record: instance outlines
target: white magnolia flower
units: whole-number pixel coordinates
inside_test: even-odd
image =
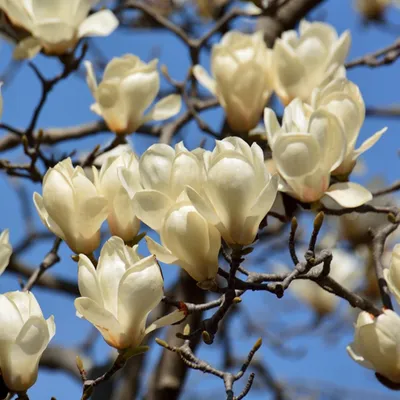
[[[69,247],[77,254],[81,253],[90,254],[100,245],[100,227],[108,215],[106,198],[99,193],[95,186],[86,176],[81,167],[73,167],[71,159],[67,158],[48,170],[43,179],[43,197],[35,192],[33,198],[35,206],[44,225],[57,236],[66,242]]]
[[[139,163],[136,155],[132,152],[125,152],[118,156],[107,158],[99,171],[93,166],[94,183],[98,190],[106,199],[108,203],[108,224],[112,235],[118,236],[126,242],[132,241],[138,233],[140,226],[140,222],[135,214],[130,197],[126,190],[123,186],[118,176],[118,171],[123,168],[127,168],[135,177],[136,187],[130,186],[131,191],[140,188]]]
[[[332,81],[326,86],[322,88],[316,88],[313,92],[311,98],[311,105],[314,110],[321,108],[325,108],[337,117],[343,126],[343,131],[346,137],[346,150],[344,158],[342,162],[332,173],[332,175],[348,175],[353,169],[356,163],[358,157],[374,145],[380,138],[387,128],[380,130],[368,139],[355,151],[356,142],[365,118],[365,105],[358,86],[344,78],[337,78]]]
[[[97,84],[93,66],[89,61],[84,62],[87,72],[87,83],[96,102],[91,106],[91,110],[103,118],[107,124],[110,130],[118,134],[129,134],[134,132],[144,123],[151,120],[159,121],[167,119],[177,114],[181,107],[181,97],[175,94],[167,96],[161,100],[150,110],[145,115],[145,112],[154,101],[159,91],[160,85],[160,80],[157,68],[158,59],[153,60],[147,64],[140,60],[137,56],[127,54],[121,57],[112,59],[105,69],[102,81]]]
[[[221,244],[221,236],[217,229],[207,221],[204,217],[199,214],[183,193],[174,206],[167,210],[167,214],[161,207],[158,216],[156,209],[151,213],[144,215],[143,222],[152,227],[159,227],[159,220],[163,221],[160,230],[160,237],[162,246],[150,238],[146,237],[147,244],[150,252],[156,255],[157,259],[168,264],[177,264],[187,272],[192,278],[201,283],[210,282],[214,280],[218,270],[218,257]]]
[[[299,279],[292,282],[289,288],[294,295],[312,308],[318,315],[322,316],[333,312],[338,305],[340,298],[329,292],[323,289],[315,283],[309,280],[303,280]],[[335,249],[332,251],[333,257],[329,276],[349,290],[355,290],[360,283],[362,276],[361,262],[356,256],[340,249]],[[322,264],[315,269],[322,270]]]
[[[230,244],[247,245],[254,241],[261,221],[272,207],[277,193],[277,179],[270,176],[264,163],[263,151],[255,142],[251,147],[243,140],[237,137],[230,137],[216,142],[216,146],[212,153],[204,153],[206,176],[203,193],[188,185],[187,194],[197,211],[219,230],[225,241]]]
[[[396,313],[391,310],[384,310],[382,314],[375,318],[370,314],[364,311],[360,313],[355,326],[355,332],[354,341],[347,348],[348,353],[352,359],[362,366],[374,370],[384,377],[395,383],[400,383],[400,318]]]
[[[10,230],[6,229],[0,234],[0,275],[2,274],[8,265],[13,250],[11,245],[9,242],[9,231]]]
[[[141,182],[143,190],[139,191],[137,183],[137,177],[133,170],[125,168],[120,171],[120,177],[123,184],[132,199],[135,198],[135,212],[139,219],[146,221],[151,219],[152,223],[151,227],[157,231],[161,230],[162,222],[162,215],[165,215],[168,209],[174,205],[176,200],[185,188],[186,185],[190,185],[197,190],[201,191],[205,177],[202,156],[205,151],[201,149],[197,149],[193,151],[188,151],[181,141],[173,148],[165,144],[155,144],[149,147],[142,155],[139,162],[139,170]],[[158,216],[155,219],[151,215],[153,213]]]
[[[55,325],[53,315],[45,321],[40,307],[34,296],[31,292],[27,292],[13,291],[0,296],[0,368],[2,377],[8,389],[13,392],[24,392],[32,386],[36,381],[38,373],[38,365],[43,352],[55,333]]]
[[[336,116],[324,108],[320,108],[314,111],[299,99],[294,99],[285,109],[281,127],[273,110],[266,108],[264,114],[264,118],[268,140],[276,166],[281,178],[279,189],[304,202],[312,202],[320,200],[328,204],[330,199],[343,207],[349,208],[359,206],[371,200],[372,196],[368,190],[358,184],[350,182],[338,183],[330,185],[330,174],[342,164],[346,153],[347,145],[342,125]]]
[[[73,48],[82,37],[93,36],[107,36],[113,32],[119,24],[118,20],[110,10],[101,10],[88,16],[90,9],[101,0],[53,0],[49,1],[27,0],[0,0],[0,6],[14,25],[19,26],[28,31],[31,35],[19,43],[15,50],[14,55],[18,59],[34,57],[42,49],[49,54],[62,54]]]
[[[198,81],[206,88],[217,97],[226,114],[228,124],[233,131],[241,133],[247,133],[257,125],[261,118],[263,109],[272,93],[270,64],[271,60],[271,50],[266,47],[261,31],[251,34],[246,34],[236,31],[230,31],[224,35],[220,43],[213,46],[211,57],[211,68],[214,79],[211,78],[203,67],[199,65],[195,66],[193,72]]]
[[[384,269],[384,276],[388,284],[390,290],[394,295],[398,303],[400,304],[400,244],[397,244],[393,250],[389,269]]]
[[[348,53],[351,41],[350,33],[346,31],[339,38],[334,28],[329,24],[318,22],[312,23],[302,20],[299,27],[299,35],[293,30],[286,31],[275,42],[273,50],[272,65],[275,91],[285,105],[298,96],[304,101],[308,101],[313,89],[335,77],[346,75],[343,65]]]
[[[354,2],[356,10],[360,13],[367,19],[378,20],[382,18],[385,11],[388,6],[392,3],[400,5],[400,2],[391,0],[355,0]]]
[[[160,302],[163,297],[163,277],[154,255],[142,259],[137,252],[137,246],[131,247],[125,246],[122,239],[114,236],[105,243],[101,251],[97,267],[95,268],[89,258],[82,254],[79,257],[78,283],[80,292],[83,297],[76,299],[74,303],[79,317],[86,319],[96,327],[109,345],[119,350],[134,349],[140,346],[145,336],[152,331],[161,327],[175,323],[183,319],[185,315],[182,311],[176,311],[155,321],[150,325],[146,327],[146,321],[149,314]]]

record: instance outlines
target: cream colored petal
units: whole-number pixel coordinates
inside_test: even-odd
[[[82,297],[86,297],[90,298],[101,306],[103,306],[103,300],[101,290],[97,276],[96,270],[92,263],[86,255],[80,254],[79,258],[78,267],[78,284],[80,293]]]
[[[355,160],[362,154],[369,149],[374,146],[381,137],[387,130],[387,126],[381,130],[377,132],[373,135],[364,141],[358,149],[353,152],[353,160]]]
[[[336,65],[340,66],[344,64],[345,60],[346,59],[350,48],[351,42],[351,36],[350,31],[346,30],[334,44],[331,50],[331,55],[327,61],[327,65]]]
[[[220,220],[214,208],[210,202],[206,197],[202,197],[199,193],[189,186],[186,186],[186,193],[191,202],[196,209],[203,217],[207,219],[210,224],[217,225],[220,221]]]
[[[105,341],[110,345],[118,349],[126,348],[129,344],[129,342],[124,334],[118,321],[114,315],[100,306],[92,300],[84,297],[75,299],[74,304],[77,311],[82,317],[94,325],[102,335]]]
[[[157,329],[161,328],[166,326],[175,324],[184,320],[186,316],[184,312],[179,310],[175,310],[169,314],[158,319],[148,326],[145,331],[145,335],[146,335]]]
[[[0,275],[2,274],[8,265],[13,250],[12,247],[9,242],[9,233],[8,229],[5,229],[0,235]]]
[[[205,69],[200,65],[196,65],[193,69],[193,74],[203,87],[204,87],[214,95],[216,95],[216,84],[215,80],[211,78],[211,77]]]
[[[40,43],[39,39],[38,39],[31,36],[26,38],[19,42],[17,46],[15,48],[13,54],[13,58],[16,60],[30,59],[33,58],[41,51],[42,47],[41,43]]]
[[[116,17],[110,10],[107,9],[96,12],[85,19],[83,23],[79,27],[78,33],[78,37],[93,36],[108,36],[118,27],[119,23],[118,19]]]
[[[155,190],[147,190],[136,193],[133,199],[133,204],[137,217],[153,229],[157,231],[161,229],[164,217],[169,208],[172,206],[172,200],[168,197],[162,193]]]
[[[160,121],[165,120],[169,118],[178,114],[181,108],[181,95],[172,94],[162,99],[158,102],[156,104],[151,110],[145,117],[145,122],[151,120]]]
[[[167,264],[173,264],[177,262],[177,257],[171,253],[168,249],[162,246],[156,242],[151,238],[147,236],[146,235],[145,239],[150,253],[155,255],[159,261],[160,261]]]
[[[275,113],[272,109],[268,108],[264,108],[264,122],[266,130],[268,141],[269,146],[272,148],[274,141],[275,136],[278,134],[281,128]]]
[[[332,199],[341,206],[345,208],[353,208],[358,207],[372,200],[372,195],[367,189],[360,185],[356,183],[352,182],[344,182],[331,185],[325,194],[327,196]],[[321,200],[321,202],[324,204],[325,195]]]
[[[86,81],[91,92],[94,97],[96,96],[97,86],[97,81],[93,66],[93,64],[89,61],[84,61],[84,65],[86,69]]]

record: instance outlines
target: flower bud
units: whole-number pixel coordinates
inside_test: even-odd
[[[229,126],[233,131],[246,134],[257,125],[261,118],[263,109],[272,93],[270,78],[271,51],[265,45],[262,32],[257,32],[253,34],[246,34],[236,31],[231,31],[224,35],[220,43],[213,46],[211,58],[211,67],[214,79],[210,77],[203,67],[196,65],[193,71],[195,76],[200,83],[216,96],[224,109]]]
[[[177,95],[170,95],[160,100],[145,116],[145,111],[154,101],[158,93],[160,85],[157,67],[158,60],[153,60],[147,64],[134,55],[127,54],[119,58],[113,58],[104,71],[103,79],[98,85],[92,65],[89,61],[84,62],[87,72],[87,83],[96,102],[91,106],[91,110],[103,118],[110,129],[117,134],[129,134],[134,132],[144,123],[150,120],[158,121],[168,119],[179,112],[181,105],[181,97]]]
[[[221,244],[221,236],[217,229],[198,213],[191,203],[183,195],[169,211],[162,220],[162,226],[160,232],[161,246],[150,238],[146,237],[147,244],[150,252],[156,255],[157,259],[168,264],[177,264],[182,268],[194,279],[200,283],[208,281],[211,282],[215,279],[218,269],[218,257]],[[143,221],[149,224],[145,218]]]
[[[101,10],[88,16],[90,9],[101,0],[76,0],[72,3],[64,0],[51,0],[44,5],[41,1],[28,0],[24,1],[4,0],[0,2],[0,6],[13,24],[24,29],[30,33],[28,37],[19,42],[13,56],[18,59],[34,57],[42,49],[48,54],[60,55],[75,47],[81,38],[89,36],[109,36],[118,26],[118,20],[110,10]]]
[[[34,296],[31,292],[27,292],[13,291],[0,296],[0,327],[1,325],[0,338],[1,343],[0,350],[0,358],[1,374],[4,381],[9,390],[13,392],[23,392],[30,388],[36,381],[38,373],[38,365],[43,352],[55,333],[54,317],[52,316],[45,321],[40,307]]]
[[[113,236],[103,245],[96,270],[87,256],[81,254],[79,258],[78,281],[79,289],[82,297],[77,298],[74,303],[77,311],[77,316],[86,319],[96,327],[109,345],[119,350],[134,349],[140,346],[145,336],[154,330],[177,322],[183,319],[185,315],[182,311],[176,311],[155,321],[146,327],[146,322],[148,315],[160,302],[163,297],[163,279],[160,268],[154,256],[142,258],[137,254],[137,245],[132,248],[125,245],[121,238]]]
[[[365,105],[358,86],[344,78],[337,78],[321,89],[318,88],[313,91],[311,99],[311,105],[314,110],[323,107],[337,117],[342,126],[346,141],[346,148],[344,158],[342,162],[332,173],[332,175],[340,175],[347,176],[353,169],[356,163],[358,157],[374,145],[386,130],[385,128],[378,132],[368,139],[356,150],[355,149],[357,139],[365,118]]]
[[[90,254],[100,245],[100,228],[103,222],[107,217],[107,200],[99,192],[94,185],[86,176],[81,167],[73,167],[71,159],[67,158],[48,170],[43,179],[43,197],[35,192],[33,198],[35,206],[44,225],[57,236],[66,242],[71,249],[77,254],[81,253]]]
[[[308,203],[321,200],[325,203],[332,202],[343,207],[357,207],[371,200],[372,196],[369,191],[356,183],[348,182],[330,185],[330,175],[343,161],[346,149],[346,140],[342,125],[336,116],[324,108],[313,109],[299,99],[294,99],[285,109],[281,127],[273,110],[266,108],[264,114],[264,118],[269,144],[272,150],[272,156],[281,179],[279,189],[304,202]]]
[[[136,216],[129,195],[119,179],[118,171],[123,168],[129,169],[134,177],[134,182],[130,182],[130,187],[132,191],[141,189],[139,173],[139,164],[136,155],[132,152],[125,152],[118,156],[108,158],[101,168],[99,173],[93,166],[94,182],[99,192],[106,198],[108,205],[108,224],[112,235],[118,236],[126,242],[131,241],[138,233],[140,226],[140,221]]]
[[[329,24],[318,22],[309,22],[302,20],[299,27],[299,35],[293,30],[286,31],[275,42],[273,50],[272,66],[275,91],[285,105],[289,104],[294,98],[298,97],[304,101],[308,101],[313,89],[336,77],[345,75],[345,70],[343,65],[348,53],[351,40],[350,34],[347,30],[339,38],[334,28]]]
[[[225,241],[230,244],[247,245],[251,244],[255,239],[261,222],[273,205],[277,192],[277,179],[268,173],[265,165],[261,148],[255,142],[251,147],[242,139],[235,137],[231,137],[216,142],[216,147],[212,153],[205,153],[204,158],[206,173],[206,180],[203,193],[197,191],[191,187],[187,187],[187,194],[197,211],[219,230]]]
[[[389,380],[395,383],[400,383],[400,365],[398,361],[400,356],[399,352],[400,346],[400,318],[396,313],[391,310],[384,310],[382,314],[377,317],[375,317],[364,311],[359,314],[355,327],[354,341],[347,347],[347,351],[352,359],[362,366],[374,370]]]

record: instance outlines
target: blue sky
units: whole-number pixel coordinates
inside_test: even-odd
[[[357,366],[346,354],[345,347],[351,340],[352,329],[347,330],[332,342],[326,333],[326,326],[321,326],[308,334],[286,342],[288,348],[305,350],[306,354],[300,358],[283,356],[269,347],[267,339],[259,355],[268,362],[274,375],[281,379],[298,383],[308,383],[312,386],[335,385],[372,392],[379,392],[382,399],[394,399],[394,395],[376,382],[372,372]],[[132,53],[148,61],[155,53],[159,55],[160,64],[166,64],[172,76],[177,79],[184,79],[189,62],[186,50],[174,36],[168,33],[141,31],[132,32],[122,31],[95,42],[108,59],[128,53]],[[388,32],[379,27],[363,27],[349,0],[328,0],[312,14],[313,18],[325,20],[335,26],[339,33],[349,28],[352,34],[352,44],[349,60],[388,45],[395,40],[397,32]],[[59,84],[51,94],[39,120],[39,127],[65,127],[96,120],[96,116],[89,110],[92,98],[83,78],[71,77],[66,81]],[[385,176],[388,182],[398,179],[399,161],[397,152],[400,144],[398,133],[400,123],[395,119],[369,118],[365,123],[360,136],[360,142],[384,126],[388,126],[388,132],[364,157],[368,169],[366,175],[359,179],[363,182],[377,175]],[[242,305],[265,330],[278,332],[277,321],[292,326],[302,325],[314,317],[290,296],[281,301],[268,294],[249,293],[244,296]],[[40,96],[40,86],[31,69],[25,63],[10,83],[5,82],[3,122],[22,128],[26,127]],[[75,317],[73,298],[34,288],[34,292],[37,296],[46,317],[54,313],[57,329],[57,333],[52,343],[68,346],[78,346],[90,330],[90,324]],[[399,62],[390,66],[374,69],[359,67],[350,71],[348,77],[359,85],[367,106],[386,106],[399,104]],[[58,400],[80,399],[81,387],[63,374],[40,371],[38,382],[29,392],[31,399],[49,399],[52,395]],[[0,228],[10,228],[12,244],[17,244],[24,232],[24,224],[12,182],[2,173],[0,180],[2,213]],[[223,394],[223,383],[216,378],[194,371],[189,374],[193,384],[190,389],[194,391],[202,390],[206,393]],[[234,345],[238,356],[244,356],[258,337],[246,334],[241,328],[243,322],[235,317],[232,327],[235,337]],[[112,134],[103,134],[75,142],[66,142],[56,147],[61,152],[67,152],[77,147],[82,151],[90,151],[98,143],[104,144],[112,138]],[[66,246],[62,244],[61,251],[62,261],[53,268],[51,274],[75,279],[77,269]],[[37,266],[50,248],[51,242],[35,245],[23,258],[30,265]],[[59,71],[59,64],[54,60],[39,56],[33,61],[45,75],[51,77]],[[204,136],[193,123],[187,126],[181,134],[188,146],[196,146]],[[19,283],[14,275],[5,274],[0,280],[0,288],[2,292],[18,289]],[[203,345],[199,355],[218,366],[220,350]],[[132,141],[138,153],[142,153],[154,140],[142,135],[133,135]],[[216,110],[204,114],[206,120],[217,129],[222,121],[222,111]],[[1,44],[0,71],[7,66],[11,56],[11,47],[7,44]],[[96,360],[101,360],[108,356],[109,350],[100,337],[95,346]],[[400,11],[391,10],[389,16],[392,25],[400,30]],[[164,271],[167,283],[172,281],[178,269],[172,266],[165,266]],[[39,185],[23,181],[30,199],[33,192],[42,190]],[[21,148],[7,154],[7,158],[23,160]],[[255,400],[265,398],[265,393],[253,390],[247,398]],[[209,69],[209,56],[205,53],[200,57],[204,66]],[[153,343],[154,350],[150,358],[155,361],[159,350]],[[36,225],[42,229],[39,219],[34,213]],[[211,147],[213,140],[208,138],[207,146]]]

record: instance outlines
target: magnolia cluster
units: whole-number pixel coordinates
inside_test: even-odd
[[[61,162],[47,172],[43,181],[43,194],[34,193],[34,202],[43,223],[55,234],[64,240],[74,252],[89,255],[99,246],[101,224],[107,219],[111,233],[119,237],[126,243],[132,243],[138,233],[141,220],[160,234],[161,245],[147,236],[148,249],[162,262],[178,264],[202,285],[212,282],[218,270],[218,256],[222,238],[230,245],[246,246],[255,240],[261,222],[273,205],[277,192],[277,179],[268,173],[261,148],[255,142],[251,147],[241,138],[228,138],[217,142],[213,152],[198,148],[189,152],[181,142],[173,148],[163,144],[154,144],[138,159],[133,152],[124,152],[120,155],[108,158],[99,171],[93,166],[93,183],[79,166],[74,168],[69,158]]]
[[[379,316],[375,317],[364,311],[360,313],[355,326],[355,334],[354,341],[347,348],[349,355],[358,363],[364,367],[375,370],[377,375],[382,382],[389,382],[400,385],[400,316],[395,312],[385,308]],[[393,250],[391,262],[389,268],[384,270],[384,276],[388,284],[390,290],[400,305],[400,246],[398,243]]]

